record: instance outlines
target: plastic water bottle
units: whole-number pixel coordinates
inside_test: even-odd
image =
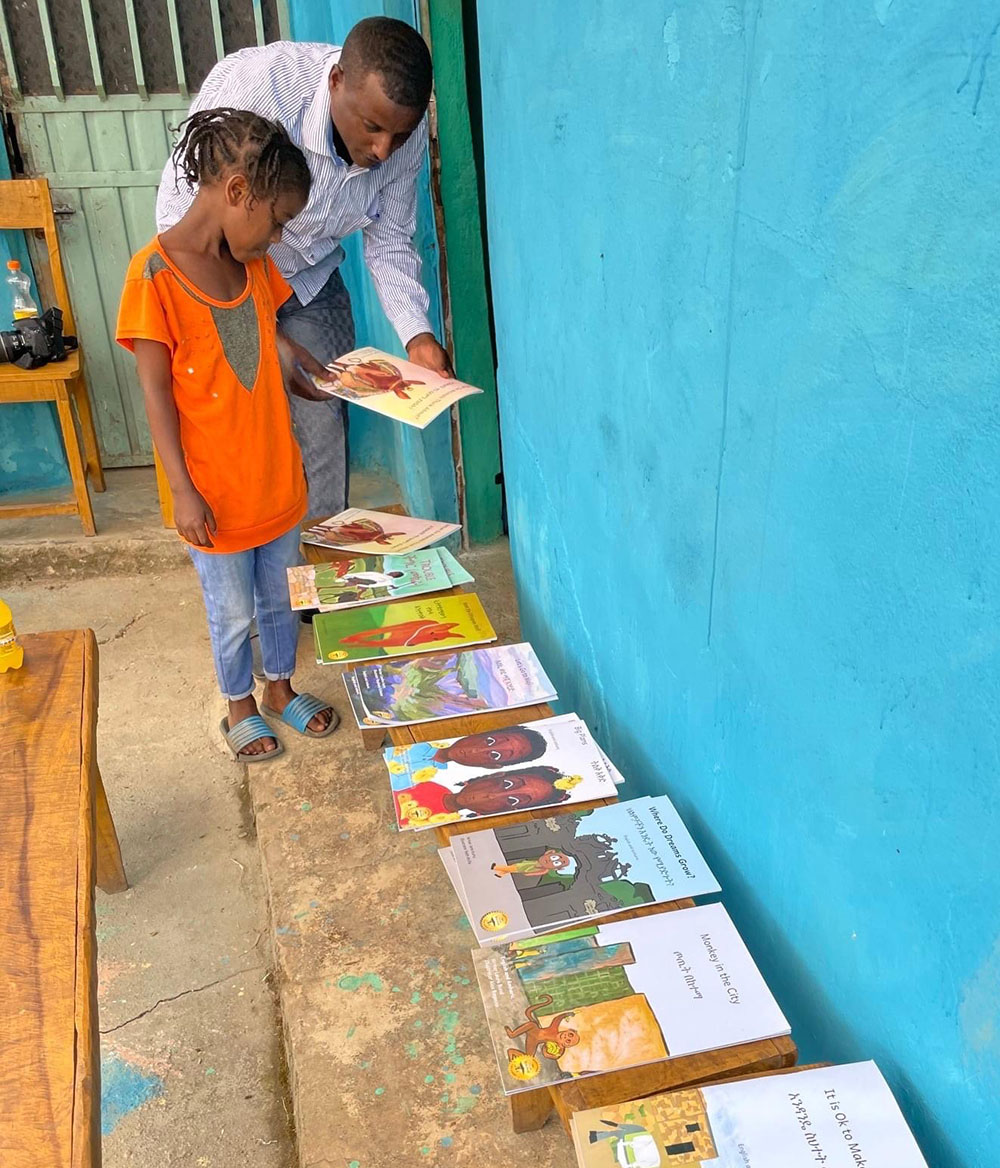
[[[10,274],[6,280],[10,288],[13,301],[13,317],[15,321],[38,316],[38,308],[31,295],[31,284],[28,275],[21,270],[21,266],[19,260],[10,260],[7,264]]]
[[[23,662],[23,648],[18,642],[11,611],[7,604],[0,599],[0,674],[10,669],[19,669]]]

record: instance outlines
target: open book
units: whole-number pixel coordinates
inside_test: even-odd
[[[884,1078],[873,1061],[755,1077],[742,1081],[657,1094],[643,1099],[577,1112],[570,1120],[579,1168],[681,1168],[801,1168],[805,1165],[840,1168],[928,1168]]]
[[[505,1094],[640,1065],[788,1034],[790,1028],[725,909],[717,904],[660,913],[611,924],[596,924],[472,952]]]
[[[423,429],[449,406],[470,395],[481,394],[482,390],[457,380],[444,377],[406,360],[370,347],[365,347],[349,352],[327,366],[337,376],[332,383],[313,378],[314,383],[320,390],[398,421]]]

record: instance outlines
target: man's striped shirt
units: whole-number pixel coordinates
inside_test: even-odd
[[[329,110],[328,76],[340,55],[340,47],[311,43],[278,42],[229,54],[211,70],[189,112],[228,106],[248,110],[282,123],[292,140],[304,151],[312,176],[312,188],[306,208],[284,228],[282,242],[271,247],[271,255],[303,304],[313,299],[345,257],[340,241],[354,230],[362,230],[364,257],[384,309],[404,345],[418,333],[433,331],[428,318],[429,298],[420,281],[421,262],[412,242],[416,216],[416,178],[423,161],[428,138],[424,119],[405,144],[380,165],[367,169],[343,162],[334,148]],[[160,232],[180,220],[195,196],[176,172],[173,159],[168,159],[161,179],[156,206],[157,227]]]

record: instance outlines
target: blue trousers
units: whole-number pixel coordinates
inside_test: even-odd
[[[249,636],[252,619],[256,616],[265,676],[270,680],[289,679],[294,671],[300,622],[298,613],[291,610],[286,569],[300,563],[300,530],[296,525],[289,532],[262,546],[239,553],[209,553],[189,545],[188,550],[201,582],[216,672],[222,694],[232,702],[253,694],[252,656]]]

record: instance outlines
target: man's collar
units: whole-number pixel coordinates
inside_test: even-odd
[[[333,141],[330,114],[329,75],[332,68],[340,60],[341,50],[338,46],[324,61],[322,74],[316,90],[304,115],[302,125],[302,144],[315,153],[328,155],[338,159]]]

